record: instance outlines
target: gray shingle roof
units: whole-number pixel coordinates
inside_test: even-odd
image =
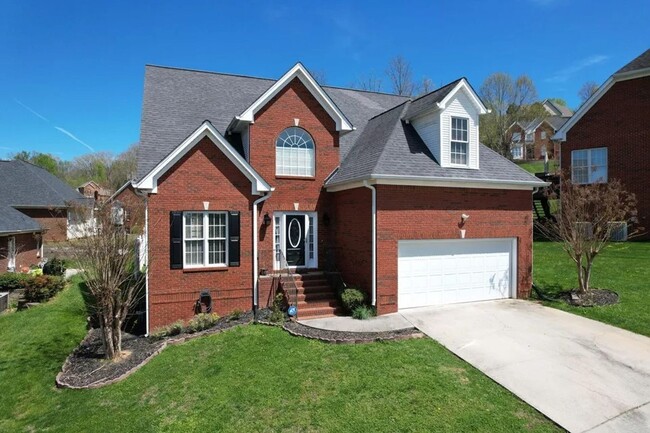
[[[13,160],[15,161],[0,161],[0,204],[10,205],[14,207],[44,207],[48,208],[59,207],[66,207],[68,202],[77,201],[82,202],[86,200],[78,191],[44,169],[23,161]]]
[[[650,68],[650,48],[643,53],[627,64],[617,71],[614,75],[622,73],[630,72],[642,69]]]
[[[431,109],[437,103],[442,101],[454,88],[463,78],[460,78],[440,88],[413,100],[409,107],[404,115],[404,119],[411,119]]]
[[[569,119],[569,117],[554,116],[550,116],[545,119],[555,130],[556,131],[560,129]]]
[[[413,127],[402,120],[408,112],[410,103],[406,103],[370,120],[364,131],[337,171],[327,180],[327,185],[331,185],[366,179],[372,176],[390,176],[423,177],[436,180],[500,181],[505,182],[527,182],[544,185],[539,179],[519,167],[515,164],[483,145],[479,145],[480,169],[444,168],[440,166]]]
[[[159,162],[207,119],[223,134],[233,117],[241,113],[272,85],[276,80],[156,66],[147,66],[145,70],[145,79],[140,144],[138,151],[138,163],[137,178],[140,179],[156,166]],[[343,135],[340,141],[340,152],[343,157],[361,133],[368,119],[409,99],[401,96],[324,86],[323,88],[334,102],[345,114],[357,130]]]
[[[0,232],[17,231],[29,231],[40,230],[40,224],[13,208],[51,208],[66,207],[70,202],[83,203],[88,201],[79,192],[45,170],[29,163],[17,160],[9,161],[0,160]]]
[[[27,232],[40,232],[42,229],[38,222],[27,216],[21,212],[9,206],[0,205],[0,234]]]

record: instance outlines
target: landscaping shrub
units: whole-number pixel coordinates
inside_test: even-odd
[[[365,320],[375,316],[376,314],[374,308],[366,306],[367,305],[363,305],[356,307],[352,312],[352,317],[355,319],[361,320]]]
[[[238,309],[236,309],[232,311],[229,317],[229,320],[234,321],[240,319],[244,312]]]
[[[65,287],[65,280],[61,277],[43,275],[35,276],[24,280],[23,283],[24,290],[23,297],[29,302],[45,302],[54,296]]]
[[[66,269],[66,265],[64,260],[54,257],[46,262],[43,268],[43,272],[45,275],[60,276],[64,276]]]
[[[353,286],[351,286],[341,291],[341,301],[344,308],[348,313],[352,313],[356,308],[365,305],[366,296],[364,292],[358,288]]]
[[[193,333],[201,331],[209,328],[215,325],[219,319],[218,315],[214,313],[201,313],[194,316],[188,323],[186,330],[189,333]]]
[[[181,319],[169,325],[161,327],[153,331],[150,335],[151,338],[158,340],[168,337],[178,335],[182,333],[184,328],[184,323]]]
[[[27,274],[9,272],[7,273],[0,274],[0,292],[11,292],[15,290],[21,289],[25,286],[23,284],[25,280],[32,278],[31,276]]]
[[[271,308],[272,312],[269,318],[270,322],[275,323],[281,323],[285,321],[286,315],[284,311],[285,303],[285,296],[283,292],[278,292],[274,298],[273,304]]]

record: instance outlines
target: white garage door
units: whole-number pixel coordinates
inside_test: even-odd
[[[507,298],[512,297],[516,287],[516,239],[507,239],[471,239],[399,241],[398,248],[398,308],[405,308]]]

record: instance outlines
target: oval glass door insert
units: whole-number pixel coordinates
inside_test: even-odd
[[[291,247],[296,248],[300,245],[302,235],[301,230],[301,226],[298,219],[294,218],[289,222],[288,236]]]

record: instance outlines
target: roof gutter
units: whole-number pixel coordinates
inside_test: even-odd
[[[376,220],[377,211],[376,200],[376,193],[377,195],[376,187],[369,184],[368,181],[364,181],[363,184],[364,186],[372,191],[372,212],[372,224],[371,222],[372,230],[372,278],[372,287],[371,291],[372,295],[372,299],[371,304],[376,307],[377,279],[377,254],[376,241],[377,237]]]
[[[39,233],[43,232],[43,229],[26,229],[24,230],[18,230],[4,231],[0,231],[0,236],[7,236],[19,234],[34,233]]]
[[[436,178],[425,176],[380,175],[373,174],[365,177],[328,184],[324,185],[327,189],[356,183],[358,187],[365,183],[380,184],[400,184],[416,186],[445,187],[476,188],[490,189],[500,187],[518,187],[513,189],[535,188],[547,186],[551,183],[542,181],[526,181],[508,180],[486,179],[456,178]]]

